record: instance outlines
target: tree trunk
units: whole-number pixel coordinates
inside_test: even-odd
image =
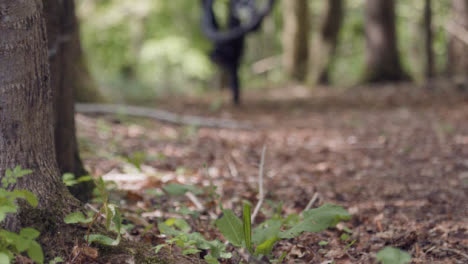
[[[75,131],[74,106],[74,93],[75,89],[80,89],[76,85],[81,75],[77,74],[80,67],[81,51],[77,27],[78,28],[73,1],[48,0],[44,2],[44,10],[47,26],[47,32],[49,43],[49,58],[51,78],[51,85],[55,95],[55,145],[58,163],[61,173],[72,173],[77,177],[87,175],[79,156]],[[92,182],[85,182],[69,188],[73,195],[82,201],[86,201],[90,199],[93,187]]]
[[[395,0],[366,0],[366,21],[365,25],[367,49],[366,74],[366,82],[400,81],[408,79],[408,75],[403,72],[397,47],[395,16]]]
[[[468,45],[464,42],[452,34],[450,38],[448,50],[448,65],[447,67],[448,73],[459,81],[466,82],[468,74]],[[468,30],[468,0],[452,0],[453,16],[452,14],[453,23],[462,29]]]
[[[309,55],[309,17],[308,0],[288,0],[283,2],[284,6],[284,30],[283,34],[284,48],[284,63],[285,69],[288,75],[295,80],[302,81],[306,79],[308,59]]]
[[[321,31],[322,40],[327,54],[327,62],[325,66],[319,76],[319,83],[324,84],[329,84],[329,72],[334,59],[335,54],[338,42],[338,38],[341,27],[343,22],[344,14],[344,4],[343,0],[329,0],[328,3],[327,13],[324,24]]]
[[[52,215],[59,220],[78,203],[69,194],[62,182],[55,157],[53,122],[53,92],[50,86],[50,79],[46,41],[46,29],[42,14],[42,5],[40,0],[20,1],[0,0],[0,13],[4,19],[0,19],[0,96],[0,175],[3,179],[6,168],[13,168],[18,165],[24,168],[33,170],[33,174],[20,179],[14,187],[18,189],[26,189],[32,191],[39,199],[39,205],[35,214],[31,214],[31,210],[23,206],[16,216],[7,218],[4,227],[13,230],[29,225],[37,221],[41,221],[40,216]],[[39,217],[34,219],[33,215]]]
[[[426,79],[431,79],[434,75],[434,59],[433,42],[432,19],[432,0],[425,0],[424,13],[424,22],[425,48],[426,57],[425,70],[425,75]]]

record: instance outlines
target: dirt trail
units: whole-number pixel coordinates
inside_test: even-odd
[[[258,129],[245,131],[170,126],[146,120],[124,119],[108,116],[99,118],[79,115],[77,119],[81,145],[88,168],[97,175],[105,174],[113,169],[122,170],[122,160],[109,157],[129,156],[139,151],[151,156],[161,155],[165,158],[147,160],[144,165],[172,176],[171,180],[200,185],[215,183],[226,207],[234,207],[244,198],[256,203],[257,187],[256,179],[262,145],[267,145],[266,182],[267,198],[272,201],[284,201],[283,213],[301,212],[314,194],[318,194],[317,206],[325,202],[342,205],[353,214],[353,220],[345,224],[354,231],[350,238],[358,240],[346,250],[347,242],[340,240],[340,228],[317,234],[306,234],[297,239],[280,243],[275,252],[289,252],[288,259],[291,263],[321,263],[331,259],[338,263],[374,263],[373,254],[387,244],[399,247],[411,253],[415,263],[468,263],[468,104],[463,94],[441,91],[399,90],[390,86],[379,91],[362,89],[344,93],[324,91],[316,92],[314,97],[298,97],[292,88],[291,98],[277,99],[274,91],[260,97],[255,95],[239,110],[227,107],[212,110],[214,106],[195,100],[160,102],[158,106],[175,111],[247,121],[258,125]],[[326,246],[319,246],[318,242],[324,240],[330,243]]]

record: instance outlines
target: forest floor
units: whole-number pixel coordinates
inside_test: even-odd
[[[314,208],[326,202],[341,205],[353,215],[351,220],[336,228],[318,233],[306,233],[297,238],[278,243],[274,251],[277,256],[287,251],[286,263],[376,263],[375,253],[387,245],[398,247],[410,253],[414,263],[468,263],[468,94],[437,88],[429,90],[401,85],[397,87],[389,85],[377,88],[361,87],[342,92],[319,89],[311,93],[300,87],[291,87],[280,91],[276,89],[245,95],[247,99],[241,109],[209,103],[216,95],[206,99],[168,98],[157,103],[156,107],[183,114],[219,117],[252,124],[255,129],[247,130],[213,129],[171,125],[140,118],[130,118],[118,115],[77,115],[80,146],[86,166],[94,174],[116,182],[121,191],[115,199],[119,199],[128,219],[141,227],[162,218],[177,216],[182,208],[196,209],[193,198],[157,196],[149,190],[158,190],[169,183],[191,184],[204,188],[215,185],[220,201],[206,193],[198,196],[197,200],[215,217],[220,215],[219,203],[240,213],[243,200],[247,200],[255,205],[258,198],[258,169],[263,146],[267,146],[265,166],[265,208],[256,219],[257,224],[266,218],[281,201],[283,214],[300,213],[315,195]],[[220,237],[206,214],[190,222],[193,228],[209,239]],[[143,238],[155,244],[163,242],[155,227]],[[341,235],[347,232],[345,226],[353,231],[348,239],[342,239]],[[131,233],[137,236],[142,234],[141,228]],[[237,263],[235,259],[224,263]]]

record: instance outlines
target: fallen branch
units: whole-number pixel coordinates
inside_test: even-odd
[[[232,120],[213,118],[208,118],[196,116],[175,114],[167,111],[149,108],[122,105],[106,104],[79,104],[81,103],[75,105],[75,109],[77,113],[88,114],[119,114],[140,117],[144,117],[153,119],[160,121],[178,125],[185,125],[201,127],[231,129],[242,129],[246,130],[254,128],[250,124],[237,122]]]
[[[262,150],[261,159],[259,169],[259,200],[257,204],[251,217],[251,222],[254,223],[256,217],[263,203],[264,199],[263,177],[264,171],[265,156],[266,150],[266,146],[264,146]]]

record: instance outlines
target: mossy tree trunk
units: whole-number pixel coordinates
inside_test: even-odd
[[[302,81],[306,79],[309,54],[309,33],[310,29],[309,20],[309,9],[307,0],[298,0],[290,1],[283,1],[284,8],[283,12],[284,20],[283,44],[284,48],[284,63],[285,69],[290,78],[295,80]]]
[[[319,83],[324,84],[329,84],[330,80],[329,74],[331,66],[333,62],[338,42],[338,38],[340,30],[341,29],[344,17],[344,0],[328,0],[327,12],[326,17],[321,31],[321,35],[327,57],[327,61],[319,76]]]
[[[18,165],[33,170],[33,174],[20,179],[14,187],[18,189],[26,189],[32,191],[39,199],[39,205],[35,215],[31,213],[32,209],[22,207],[19,214],[6,220],[4,227],[13,230],[32,224],[42,224],[40,217],[50,215],[59,219],[69,212],[79,204],[68,192],[61,180],[55,154],[54,127],[53,92],[50,85],[50,78],[48,61],[46,28],[42,13],[42,2],[38,0],[22,1],[0,0],[0,53],[0,176],[3,176],[7,168],[13,168]],[[53,230],[40,230],[53,233]]]
[[[366,72],[365,81],[370,82],[403,81],[409,78],[407,74],[403,71],[397,46],[395,7],[395,0],[366,0],[366,17],[365,28],[367,48],[366,49]]]
[[[75,12],[74,1],[48,0],[44,2],[44,11],[45,15],[48,39],[49,58],[51,78],[51,85],[54,93],[55,119],[55,147],[57,155],[57,160],[61,173],[72,173],[77,177],[88,175],[79,156],[75,128],[74,107],[75,89],[82,89],[75,85],[82,83],[78,80],[82,77],[78,72],[82,68],[81,61],[81,51],[78,32],[78,27]],[[72,187],[71,192],[78,198],[83,201],[88,200],[91,196],[93,186],[90,182],[86,182]]]
[[[447,70],[450,76],[454,77],[458,81],[466,82],[468,78],[468,44],[463,41],[458,37],[452,34],[448,45],[448,59]],[[453,23],[461,29],[468,30],[468,0],[452,0],[452,14]]]

